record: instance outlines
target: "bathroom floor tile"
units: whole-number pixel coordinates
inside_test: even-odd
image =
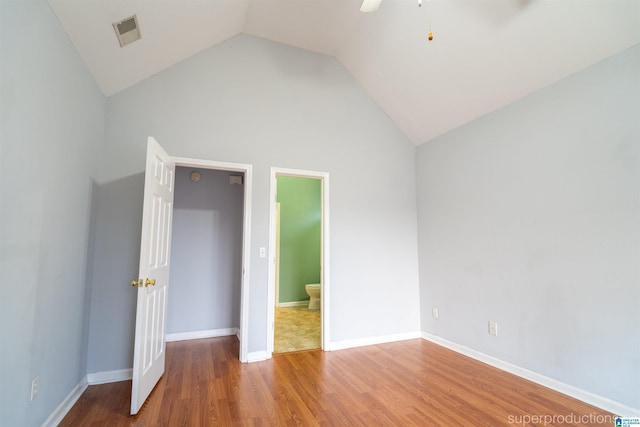
[[[320,310],[310,310],[305,307],[275,307],[275,322],[274,353],[278,353],[321,348],[320,337]]]

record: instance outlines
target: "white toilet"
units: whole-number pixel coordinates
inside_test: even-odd
[[[305,287],[306,292],[310,297],[308,309],[311,310],[319,310],[321,301],[320,300],[321,284],[306,284]]]

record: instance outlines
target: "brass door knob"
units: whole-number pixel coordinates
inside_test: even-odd
[[[147,278],[145,280],[141,279],[136,279],[131,281],[131,285],[132,287],[136,287],[136,286],[140,287],[144,286],[145,287],[150,286],[154,286],[156,282],[155,279],[151,279]]]

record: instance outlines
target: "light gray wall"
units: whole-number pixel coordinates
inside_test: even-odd
[[[226,171],[176,167],[173,226],[171,250],[170,291],[167,318],[167,333],[189,332],[240,327],[240,296],[242,261],[242,233],[244,185],[230,185],[229,176],[239,174]],[[201,181],[193,182],[190,178],[191,172],[197,170],[201,175]]]
[[[635,47],[537,92],[505,108],[470,123],[418,148],[417,158],[422,324],[423,330],[563,382],[640,409],[640,76],[640,46]],[[498,320],[499,336],[488,335],[487,321]],[[440,320],[432,319],[431,307],[439,307]]]
[[[414,147],[335,59],[242,34],[207,50],[108,99],[105,150],[103,160],[98,219],[89,352],[89,372],[131,368],[135,293],[125,289],[127,281],[136,276],[140,228],[142,184],[137,179],[143,171],[147,135],[154,136],[171,155],[253,164],[253,182],[249,303],[249,352],[266,351],[266,335],[268,258],[258,258],[258,247],[268,247],[269,171],[271,166],[330,172],[331,185],[331,336],[334,341],[418,331],[420,326],[418,289]]]
[[[91,244],[91,225],[92,193],[97,175],[99,150],[103,141],[106,102],[45,1],[15,2],[2,0],[0,15],[1,92],[0,99],[0,356],[0,426],[40,426],[85,375],[86,363],[88,305],[87,262]],[[41,377],[39,395],[30,402],[31,380],[37,376]]]
[[[96,219],[91,284],[91,294],[88,347],[87,373],[93,373],[115,369],[102,366],[120,366],[116,369],[132,368],[133,342],[119,343],[117,337],[133,335],[137,291],[128,283],[138,275],[141,232],[142,210],[142,196],[144,189],[144,173],[140,172],[111,182],[98,185],[95,192],[97,200],[95,214]],[[116,256],[119,264],[110,264],[109,260]],[[115,351],[110,347],[117,344],[124,347]]]

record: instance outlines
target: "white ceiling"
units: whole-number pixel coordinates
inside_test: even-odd
[[[383,0],[378,12],[366,14],[359,11],[360,0],[49,0],[54,11],[105,95],[110,96],[176,63],[241,32],[336,57],[415,145],[420,144],[640,42],[640,0],[431,0],[430,7],[434,40],[428,41],[428,0],[419,8],[414,0]],[[120,49],[111,24],[136,13],[143,39]]]

